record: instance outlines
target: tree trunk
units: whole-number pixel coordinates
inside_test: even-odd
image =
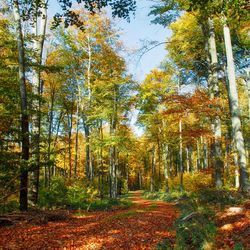
[[[153,145],[152,152],[152,158],[151,167],[151,171],[150,186],[150,190],[151,192],[155,192],[155,148]]]
[[[197,173],[200,169],[200,146],[199,141],[200,140],[196,139],[196,171]]]
[[[228,28],[226,17],[224,17],[223,24],[224,41],[225,43],[227,62],[227,67],[228,83],[227,85],[228,89],[228,93],[230,105],[230,109],[232,126],[232,130],[233,138],[236,148],[238,152],[238,157],[240,173],[240,190],[243,192],[250,192],[250,188],[246,163],[246,154],[243,135],[241,125],[240,114],[238,100],[238,95],[236,83],[235,68],[233,54],[229,26]]]
[[[47,160],[47,164],[45,165],[51,165],[50,159],[51,157],[51,149],[52,133],[52,128],[54,116],[54,103],[55,95],[55,91],[52,91],[51,99],[51,103],[50,107],[49,116],[48,123],[49,121],[48,134],[48,143]],[[53,172],[55,172],[54,170]]]
[[[117,198],[117,183],[116,168],[117,156],[117,152],[116,145],[112,144],[110,148],[110,197],[113,198]],[[115,136],[116,135],[117,119],[117,86],[114,86],[113,93],[113,101],[112,105],[113,105],[112,117],[110,123],[110,134],[111,138]]]
[[[215,34],[213,20],[209,18],[208,17],[209,36],[208,43],[209,47],[210,61],[209,80],[210,96],[211,99],[216,99],[220,97],[220,94],[218,80],[218,59],[216,45]],[[211,146],[212,148],[211,153],[212,151],[212,158],[214,158],[214,163],[215,169],[214,174],[215,180],[215,184],[216,188],[221,188],[223,185],[223,165],[221,145],[221,120],[219,116],[217,115],[214,119],[212,123],[212,128],[214,136],[213,137],[213,141]],[[219,112],[220,110],[219,105],[217,103],[216,108]]]
[[[18,0],[13,0],[13,7],[14,17],[16,24],[16,29],[18,48],[19,77],[20,90],[21,100],[21,128],[22,128],[21,132],[22,150],[21,155],[22,161],[20,169],[20,195],[19,199],[20,203],[20,211],[24,211],[28,209],[28,166],[27,166],[29,158],[29,122],[28,118],[27,99],[26,85],[25,70],[24,46],[23,37],[22,26]]]
[[[182,193],[183,189],[183,153],[182,138],[182,121],[180,118],[179,123],[179,141],[180,139],[179,144],[179,168],[180,174],[179,172],[180,176],[180,190]]]
[[[41,78],[41,71],[40,67],[42,64],[42,60],[43,48],[45,37],[47,18],[47,2],[44,0],[42,0],[39,7],[38,6],[36,11],[37,15],[35,18],[34,29],[33,36],[34,34],[33,46],[33,50],[35,53],[34,59],[35,69],[33,69],[33,92],[35,95],[35,99],[33,102],[33,106],[35,113],[32,120],[33,120],[32,125],[33,131],[33,155],[35,167],[31,172],[30,179],[30,200],[32,204],[37,204],[38,198],[39,183],[40,167],[40,144],[41,122],[41,97],[42,93]],[[39,31],[39,19],[40,21],[40,34]],[[39,14],[37,13],[42,12]]]
[[[71,180],[72,174],[72,158],[71,160],[72,156],[71,145],[72,134],[73,118],[73,111],[72,109],[70,115],[69,113],[67,114],[68,124],[68,148],[69,164],[69,177]]]
[[[74,178],[76,181],[77,176],[77,172],[78,158],[78,144],[79,128],[79,100],[77,103],[76,119],[76,131],[75,146],[75,152],[74,167]]]
[[[168,145],[166,145],[168,144],[164,145],[163,154],[164,171],[165,181],[166,181],[165,188],[165,192],[168,193],[169,191],[169,174],[168,159]]]
[[[86,176],[88,180],[92,181],[93,177],[93,173],[92,156],[90,142],[90,130],[89,125],[86,124],[86,122],[84,123],[85,139],[86,144],[85,148],[86,158],[85,168]]]

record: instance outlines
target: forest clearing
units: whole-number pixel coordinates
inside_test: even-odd
[[[163,249],[250,250],[250,35],[250,7],[247,0],[144,0],[140,1],[128,0],[1,0],[0,9],[0,249]]]

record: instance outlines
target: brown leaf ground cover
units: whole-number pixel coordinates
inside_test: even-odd
[[[229,208],[224,211],[217,214],[216,219],[216,223],[218,227],[218,233],[215,240],[216,244],[216,249],[220,250],[229,249],[236,249],[237,244],[239,249],[250,249],[250,199],[242,205],[234,208],[234,207]]]
[[[153,249],[159,243],[166,239],[170,242],[174,243],[175,239],[175,232],[173,228],[173,224],[178,215],[177,209],[172,205],[164,202],[144,200],[139,192],[134,192],[132,198],[133,204],[129,209],[123,210],[106,211],[98,212],[85,212],[81,214],[73,215],[66,219],[58,222],[49,222],[43,225],[34,225],[22,222],[13,226],[0,228],[0,249],[79,249]]]

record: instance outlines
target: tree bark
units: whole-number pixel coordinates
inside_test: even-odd
[[[41,96],[42,94],[41,71],[43,48],[45,38],[47,19],[47,1],[43,0],[36,7],[35,16],[35,21],[33,24],[34,28],[33,29],[33,33],[34,37],[33,42],[33,50],[35,54],[34,59],[33,78],[33,92],[35,95],[35,99],[33,102],[33,107],[35,111],[32,121],[33,138],[32,143],[32,156],[34,160],[34,167],[30,174],[30,201],[33,205],[37,204],[38,198],[39,183],[40,167],[40,144],[41,122]],[[38,29],[40,25],[40,30]]]
[[[218,80],[218,60],[216,44],[214,26],[212,18],[208,18],[209,36],[208,42],[209,47],[210,61],[210,74],[209,78],[210,96],[211,99],[215,99],[220,97],[220,94]],[[215,178],[215,184],[216,188],[221,188],[223,185],[223,165],[221,145],[221,120],[219,115],[216,115],[213,121],[212,126],[213,133],[214,133],[211,153],[212,151],[212,156],[214,159],[215,170],[214,174]],[[219,105],[217,103],[216,106],[216,110],[220,111]]]
[[[231,39],[229,26],[228,26],[226,17],[224,15],[223,22],[223,29],[225,46],[226,50],[227,64],[227,69],[228,83],[227,85],[228,89],[228,93],[230,105],[230,109],[232,126],[233,141],[234,141],[236,148],[238,152],[238,157],[240,173],[240,190],[243,192],[250,192],[249,177],[247,170],[246,161],[246,154],[243,135],[242,132],[239,107],[238,98],[238,93],[236,83],[235,68],[233,55]]]
[[[74,178],[76,181],[77,176],[77,172],[78,158],[78,142],[79,138],[78,140],[79,134],[79,99],[77,103],[76,119],[76,131],[75,146],[75,152],[74,167]]]
[[[183,189],[183,154],[182,137],[182,121],[180,118],[179,123],[179,168],[180,174],[179,172],[180,176],[180,190],[182,193]]]
[[[85,140],[86,144],[85,148],[86,158],[85,168],[86,176],[88,180],[92,181],[93,177],[93,173],[92,156],[90,142],[90,130],[89,125],[84,122]]]
[[[27,166],[29,158],[29,121],[28,117],[27,98],[26,84],[25,69],[25,57],[23,37],[22,24],[18,0],[13,0],[13,7],[14,17],[16,24],[16,29],[18,48],[19,77],[20,90],[21,100],[21,133],[22,149],[21,156],[22,160],[20,170],[20,195],[19,199],[20,205],[20,210],[25,212],[28,208],[28,166]]]
[[[155,146],[153,146],[152,151],[152,157],[151,166],[151,170],[150,185],[150,190],[151,192],[155,192],[155,159],[156,161],[155,156]]]
[[[112,144],[110,148],[110,197],[113,198],[117,198],[117,181],[116,170],[117,164],[116,166],[117,158],[117,149],[115,143]],[[113,105],[112,117],[110,123],[110,134],[111,138],[115,136],[116,135],[117,121],[117,87],[115,84],[113,91],[113,100],[112,107]]]
[[[164,145],[163,154],[164,171],[165,181],[166,181],[165,188],[165,192],[168,193],[169,191],[169,173],[168,158],[168,145],[166,145],[168,144]]]

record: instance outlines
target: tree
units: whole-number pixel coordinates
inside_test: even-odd
[[[18,0],[14,0],[13,3],[13,8],[14,16],[16,24],[16,29],[18,49],[19,74],[19,80],[21,100],[21,122],[22,132],[21,136],[22,140],[22,158],[23,162],[21,163],[20,170],[20,210],[23,211],[28,209],[28,171],[29,149],[29,121],[28,114],[27,99],[27,95],[25,71],[25,58],[23,34],[23,30],[20,12],[20,8]]]
[[[197,10],[201,13],[203,17],[213,18],[214,15],[219,15],[224,21],[223,26],[224,24],[224,39],[226,47],[226,51],[228,68],[228,78],[230,86],[228,91],[229,95],[229,100],[232,105],[233,102],[235,107],[229,106],[235,109],[234,111],[231,111],[233,131],[239,131],[233,133],[234,140],[239,142],[237,147],[238,153],[241,158],[240,169],[242,183],[241,190],[247,191],[249,188],[248,179],[248,175],[246,169],[246,161],[242,155],[244,155],[244,140],[241,131],[240,119],[238,109],[237,99],[235,94],[233,98],[233,92],[235,91],[237,93],[234,69],[234,66],[232,66],[232,51],[230,51],[232,47],[229,38],[229,29],[228,25],[226,21],[227,17],[240,19],[239,18],[240,15],[246,12],[245,9],[245,2],[233,2],[233,9],[232,7],[232,3],[228,1],[222,3],[215,1],[209,2],[211,1],[196,1],[195,2],[189,1],[170,1],[160,1],[161,5],[155,6],[151,14],[157,15],[162,14],[160,15],[164,17],[161,23],[168,24],[176,19],[177,16],[180,15],[180,11],[184,10],[188,11]],[[217,127],[215,137],[215,144],[217,149],[219,149],[219,142],[218,138],[220,137],[219,121],[218,118],[214,121]],[[217,157],[215,158],[220,158],[220,150],[216,150]],[[220,161],[217,160],[218,166],[219,167],[215,169],[220,169]],[[213,57],[213,61],[215,62],[215,57]],[[155,20],[159,22],[159,18]],[[211,19],[210,21],[210,27],[211,25]],[[211,48],[209,52],[212,52]],[[212,38],[214,37],[212,36],[209,37]],[[210,48],[212,44],[210,43]],[[236,135],[238,132],[238,137]],[[218,182],[219,186],[221,184]],[[236,122],[234,121],[239,120]]]

